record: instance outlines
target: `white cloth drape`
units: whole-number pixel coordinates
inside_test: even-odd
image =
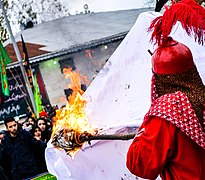
[[[150,105],[150,101],[151,97],[150,93],[151,79],[151,57],[147,50],[155,51],[153,45],[149,42],[151,34],[146,33],[152,19],[162,14],[154,12],[146,12],[139,15],[135,24],[105,65],[86,91],[85,96],[89,101],[87,106],[86,111],[92,124],[98,127],[103,128],[106,133],[106,128],[110,134],[120,130],[122,131],[129,127],[141,125],[143,117],[148,110]],[[92,146],[86,145],[86,147],[76,155],[73,159],[66,155],[64,151],[60,151],[56,149],[49,143],[46,151],[46,161],[49,172],[56,176],[60,180],[105,180],[136,179],[126,168],[126,153],[132,140],[128,141],[96,141],[92,142]],[[192,37],[187,36],[179,22],[174,28],[171,35],[174,39],[187,45],[191,50],[200,74],[205,83],[205,47],[197,44]]]

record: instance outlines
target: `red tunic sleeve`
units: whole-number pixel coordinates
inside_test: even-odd
[[[174,150],[174,135],[177,129],[174,125],[167,121],[163,119],[156,117],[152,117],[145,123],[143,123],[129,148],[127,155],[127,160],[126,164],[131,173],[135,174],[136,176],[148,179],[155,179],[160,173],[164,167],[167,159],[171,156]]]

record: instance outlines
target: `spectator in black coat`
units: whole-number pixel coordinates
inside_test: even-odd
[[[4,120],[4,122],[7,129],[7,130],[6,134],[2,140],[3,149],[7,154],[11,160],[11,173],[14,180],[20,180],[28,178],[36,175],[40,173],[39,168],[37,162],[35,158],[35,153],[33,152],[40,150],[45,149],[46,145],[46,144],[42,142],[37,140],[33,137],[32,136],[30,132],[23,130],[18,129],[18,124],[13,117],[9,117]]]
[[[40,149],[37,151],[35,151],[35,155],[40,171],[40,173],[43,173],[48,171],[47,168],[45,158],[45,149],[41,150],[43,149],[40,150]],[[31,132],[32,136],[38,140],[42,141],[41,136],[42,132],[40,128],[41,127],[38,127],[37,125],[33,127],[30,132]]]
[[[9,159],[4,152],[3,147],[1,143],[2,138],[3,139],[5,133],[2,129],[0,132],[0,179],[3,180],[10,180],[12,179],[10,175],[11,173],[10,165],[10,161]]]
[[[52,132],[49,126],[46,118],[45,117],[41,117],[37,119],[37,124],[40,128],[42,132],[41,137],[42,141],[47,143],[50,139],[51,137]]]
[[[5,171],[4,164],[5,163],[4,159],[3,148],[1,144],[0,145],[0,179],[3,180],[8,180],[8,178]]]

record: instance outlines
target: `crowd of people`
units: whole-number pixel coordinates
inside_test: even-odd
[[[4,119],[4,123],[7,130],[1,130],[0,133],[0,180],[20,180],[25,179],[36,176],[36,175],[47,172],[45,157],[44,155],[47,144],[51,137],[52,131],[52,119],[55,115],[55,110],[56,109],[49,105],[44,107],[44,110],[39,114],[39,118],[35,118],[32,113],[27,113],[25,120],[21,123],[16,121],[14,117],[8,117]]]

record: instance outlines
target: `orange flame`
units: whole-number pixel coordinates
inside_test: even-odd
[[[69,89],[70,87],[73,91],[72,95],[70,95],[67,103],[65,108],[57,110],[56,112],[55,123],[53,124],[53,128],[52,137],[60,130],[62,129],[71,130],[75,131],[79,133],[87,132],[91,134],[92,134],[96,133],[89,123],[88,117],[86,115],[84,111],[84,108],[86,104],[86,99],[82,96],[84,92],[81,88],[81,78],[80,74],[75,71],[74,73],[71,68],[64,68],[63,71],[65,75],[66,78],[70,78],[71,82],[71,84],[69,84]],[[74,156],[74,155],[78,150],[79,152],[79,148],[76,148],[70,152],[69,151],[69,155]]]
[[[91,62],[93,62],[93,58],[92,54],[95,52],[90,50],[85,50],[86,56],[87,57],[89,58]]]
[[[100,63],[101,62],[95,61],[93,59],[93,54],[96,53],[92,50],[87,49],[86,51],[85,49],[85,52],[86,56],[85,54],[86,58],[90,58],[89,59],[92,63],[92,65],[93,63],[96,67],[97,65],[100,70],[102,68],[104,64]]]

